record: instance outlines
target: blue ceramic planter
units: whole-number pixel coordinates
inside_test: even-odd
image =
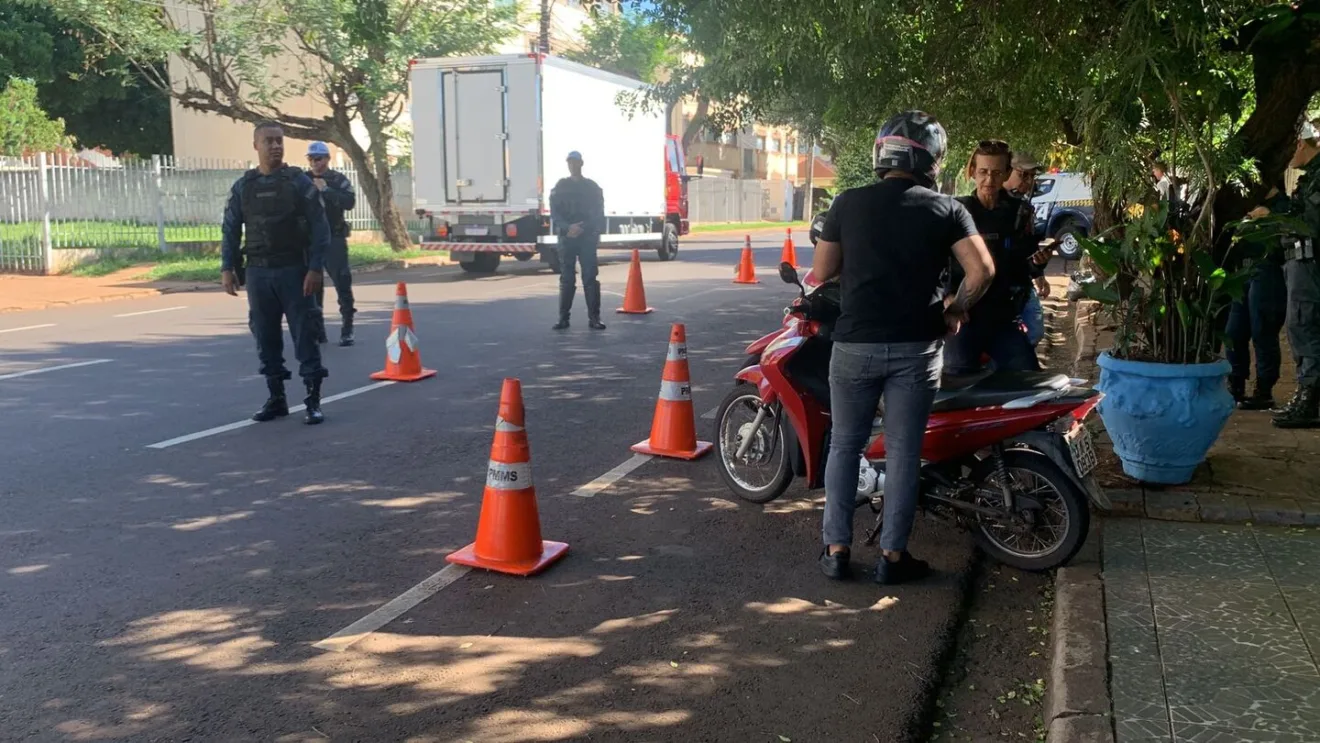
[[[1193,365],[1165,364],[1119,360],[1104,351],[1097,362],[1101,370],[1098,389],[1106,395],[1097,408],[1126,474],[1143,482],[1174,485],[1188,482],[1221,432],[1234,408],[1234,402],[1225,381],[1230,369],[1228,361]]]

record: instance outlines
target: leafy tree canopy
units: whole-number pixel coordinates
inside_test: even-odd
[[[21,78],[10,78],[7,85],[0,93],[0,155],[11,156],[20,156],[29,152],[53,150],[68,145],[69,139],[64,132],[64,122],[59,119],[51,119],[40,106],[37,99],[37,88],[33,81]]]
[[[564,56],[572,60],[601,69],[649,82],[656,82],[659,75],[679,62],[680,48],[678,42],[669,31],[649,17],[633,10],[620,13],[597,13],[583,31],[584,43],[581,49],[567,52]]]

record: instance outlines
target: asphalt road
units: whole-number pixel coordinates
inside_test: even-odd
[[[473,279],[450,267],[358,276],[358,346],[325,348],[328,395],[356,393],[325,404],[326,425],[310,428],[291,418],[189,438],[246,419],[265,398],[242,301],[214,291],[0,316],[0,735],[5,740],[685,741],[908,741],[938,680],[934,664],[950,639],[972,554],[967,536],[921,521],[913,550],[932,559],[940,573],[925,584],[883,590],[869,583],[833,584],[818,575],[819,495],[796,490],[766,508],[739,503],[723,487],[714,462],[634,461],[627,447],[647,436],[671,322],[686,322],[697,415],[713,410],[728,389],[747,342],[777,326],[793,291],[774,275],[782,236],[758,239],[759,286],[730,284],[740,239],[687,239],[678,262],[644,264],[651,316],[614,316],[628,272],[621,252],[602,268],[608,331],[588,332],[580,300],[571,331],[552,333],[557,278],[531,264],[504,263],[498,275]],[[472,541],[502,377],[522,379],[544,536],[571,543],[572,552],[547,573],[529,580],[471,571],[351,645],[329,649],[319,644],[445,568],[444,555]],[[424,382],[373,387],[368,374],[381,368],[396,279],[407,279],[423,362],[440,373]],[[629,474],[591,498],[572,493],[627,462]]]

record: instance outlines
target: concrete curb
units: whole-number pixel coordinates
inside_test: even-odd
[[[175,293],[219,290],[219,280],[213,283],[181,282],[161,282],[169,285],[102,296],[47,302],[39,306],[16,307],[0,307],[0,314],[9,313],[53,309],[68,306],[145,298]],[[354,274],[425,267],[444,267],[458,264],[446,258],[414,258],[364,264],[352,268]]]
[[[1150,518],[1158,520],[1226,524],[1246,524],[1320,526],[1320,507],[1288,498],[1271,498],[1211,493],[1199,494],[1182,491],[1149,491],[1142,489],[1119,489],[1107,491],[1113,505],[1110,516]]]
[[[1051,662],[1048,685],[1042,713],[1047,732],[1046,743],[1114,743],[1115,739],[1107,660],[1107,633],[1100,556],[1101,528],[1093,528],[1087,543],[1071,564],[1058,570],[1055,579],[1055,600],[1051,633]]]

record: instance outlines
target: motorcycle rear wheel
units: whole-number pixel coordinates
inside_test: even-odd
[[[728,488],[741,499],[754,504],[768,503],[782,496],[793,480],[793,471],[784,438],[789,432],[783,418],[771,412],[754,434],[754,444],[742,461],[737,460],[737,450],[761,406],[760,397],[755,386],[745,383],[738,383],[718,407],[714,440],[716,453],[720,463],[720,473]]]
[[[1081,548],[1089,531],[1090,509],[1086,495],[1045,455],[1030,451],[1013,450],[1004,452],[1003,458],[1015,504],[1015,514],[1034,525],[1014,527],[979,516],[973,527],[973,536],[982,550],[1000,562],[1026,571],[1043,572],[1067,563]],[[986,489],[999,493],[998,469],[992,457],[978,463],[970,478]],[[979,504],[997,508],[1002,508],[1002,495],[993,498],[982,496]]]

